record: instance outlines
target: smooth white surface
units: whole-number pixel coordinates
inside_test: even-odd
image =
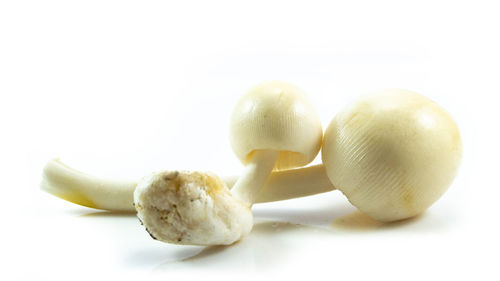
[[[255,274],[267,279],[289,276],[308,278],[388,280],[457,279],[498,280],[500,190],[497,177],[499,152],[498,113],[500,42],[497,35],[500,22],[494,1],[475,1],[468,4],[444,1],[344,1],[337,3],[254,1],[243,4],[236,1],[185,1],[181,3],[101,1],[1,1],[0,6],[0,126],[2,130],[0,153],[3,188],[1,220],[0,259],[2,280],[135,279],[188,280],[194,276],[211,280],[227,275],[248,280]],[[275,79],[290,81],[305,90],[316,106],[324,128],[341,107],[365,92],[390,87],[405,88],[419,92],[438,102],[455,117],[463,135],[464,157],[458,177],[447,193],[421,218],[393,225],[378,226],[351,212],[355,211],[338,192],[302,199],[256,206],[254,214],[260,222],[248,238],[233,247],[208,249],[163,244],[151,239],[134,217],[99,212],[70,204],[41,192],[38,187],[42,165],[49,158],[58,156],[76,168],[102,176],[136,178],[155,170],[172,169],[210,170],[220,174],[236,174],[243,169],[229,147],[228,128],[231,111],[238,98],[252,86],[262,81]]]

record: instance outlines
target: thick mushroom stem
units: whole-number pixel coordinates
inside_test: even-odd
[[[328,177],[324,165],[322,164],[312,166],[273,172],[262,189],[256,196],[254,203],[262,203],[278,201],[314,195],[331,191],[335,189]]]
[[[251,205],[255,202],[256,196],[260,191],[269,177],[278,159],[279,151],[273,150],[256,150],[251,155],[245,167],[243,174],[238,179],[231,191],[232,195],[236,198]]]
[[[83,173],[72,168],[62,162],[58,159],[53,159],[46,164],[43,173],[43,178],[41,184],[41,188],[49,193],[73,203],[93,208],[111,211],[128,212],[136,212],[134,205],[134,191],[137,185],[137,181],[116,180],[104,179]],[[256,195],[252,203],[263,203],[284,200],[327,192],[335,189],[332,184],[328,179],[325,169],[322,164],[313,166],[295,169],[272,172],[262,188]],[[231,189],[239,179],[236,177],[221,177],[222,181]]]

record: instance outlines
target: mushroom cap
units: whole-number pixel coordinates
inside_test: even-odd
[[[276,81],[260,83],[243,96],[236,105],[232,114],[230,125],[230,141],[233,151],[242,163],[246,164],[253,151],[266,149],[280,151],[275,169],[284,169],[306,165],[313,160],[319,151],[322,140],[322,129],[320,120],[313,106],[301,89],[286,82]]]
[[[253,217],[249,205],[232,197],[228,187],[215,175],[210,173],[190,172],[172,172],[168,171],[152,174],[144,178],[139,182],[134,194],[134,202],[139,219],[153,238],[164,242],[189,245],[229,245],[240,239],[251,231],[253,224]]]
[[[322,158],[329,178],[335,187],[342,191],[353,205],[373,218],[382,221],[393,221],[407,218],[420,214],[441,197],[453,181],[459,166],[462,152],[462,145],[458,128],[450,115],[441,107],[426,97],[407,90],[393,89],[380,92],[360,100],[338,114],[330,124],[325,133],[322,151]]]

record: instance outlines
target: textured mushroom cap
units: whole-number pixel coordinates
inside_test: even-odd
[[[239,100],[232,114],[230,126],[230,142],[234,152],[245,165],[252,151],[266,149],[280,151],[275,168],[280,169],[303,166],[312,161],[320,150],[322,139],[322,130],[321,123],[314,108],[305,95],[300,89],[288,83],[279,81],[272,81],[259,84],[253,88]]]
[[[228,188],[216,175],[208,173],[190,172],[161,172],[146,177],[140,181],[134,193],[134,201],[138,216],[142,223],[153,238],[170,243],[192,245],[229,245],[240,239],[251,231],[253,224],[253,219],[251,211],[248,205],[232,197]]]
[[[337,115],[326,130],[322,151],[322,157],[328,176],[335,187],[342,191],[353,205],[370,216],[381,221],[392,221],[411,217],[421,213],[437,200],[447,189],[452,182],[458,169],[462,151],[461,139],[457,126],[450,115],[441,107],[427,98],[411,91],[395,89],[380,92],[360,100]]]

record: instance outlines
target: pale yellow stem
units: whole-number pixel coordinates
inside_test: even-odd
[[[130,181],[103,179],[80,172],[64,164],[59,159],[49,160],[43,171],[43,178],[41,184],[42,189],[56,196],[73,203],[93,208],[112,211],[129,212],[135,212],[133,196],[137,181]],[[323,165],[318,165],[296,169],[272,172],[262,188],[254,197],[253,203],[260,203],[277,201],[318,194],[334,190],[334,187],[328,179]],[[233,188],[239,177],[221,177],[229,188]]]

